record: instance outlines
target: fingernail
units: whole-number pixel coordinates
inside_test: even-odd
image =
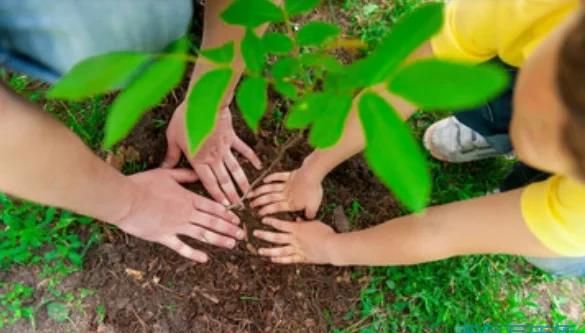
[[[208,262],[208,257],[205,255],[200,256],[198,257],[198,261],[202,262],[200,263],[204,263]]]
[[[270,218],[263,218],[262,221],[262,223],[267,224],[269,224],[271,220]]]
[[[260,233],[259,231],[254,231],[253,234],[255,237],[258,237]]]
[[[231,248],[233,248],[235,245],[236,244],[234,240],[231,239],[227,241],[227,246]]]
[[[263,249],[259,249],[258,252],[260,255],[264,255],[265,254],[265,250]]]
[[[236,237],[239,239],[243,239],[245,235],[244,236],[244,231],[241,230],[237,232]]]
[[[229,206],[230,204],[230,203],[227,199],[223,199],[222,204],[225,206]]]

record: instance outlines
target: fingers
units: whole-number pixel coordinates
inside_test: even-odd
[[[186,258],[200,263],[204,263],[208,261],[208,256],[204,252],[196,250],[192,248],[179,239],[178,237],[174,236],[170,236],[163,239],[160,243],[168,247],[182,256]]]
[[[292,246],[284,246],[286,247],[266,248],[260,248],[258,251],[259,254],[263,256],[274,257],[286,257],[291,256],[296,254],[296,249]]]
[[[240,221],[239,217],[229,210],[224,206],[216,202],[200,196],[194,194],[194,199],[193,204],[196,209],[200,211],[214,215],[234,224],[239,225]]]
[[[198,179],[197,175],[193,170],[187,169],[171,169],[167,171],[172,178],[179,183],[185,183],[194,182]]]
[[[217,164],[212,166],[212,169],[217,178],[217,182],[218,181],[221,188],[232,204],[236,204],[240,202],[240,199],[237,191],[227,170],[224,164],[221,161]]]
[[[265,183],[269,183],[279,181],[279,182],[283,182],[287,181],[290,176],[291,173],[289,172],[280,172],[278,173],[274,173],[266,177],[263,181]]]
[[[260,160],[254,151],[243,141],[238,137],[236,136],[233,143],[232,147],[247,159],[251,162],[256,169],[260,169],[262,168],[262,164]]]
[[[202,242],[216,246],[230,249],[234,247],[236,243],[234,239],[218,234],[204,228],[199,227],[194,225],[189,226],[185,226],[182,231],[181,229],[181,234],[198,240]]]
[[[219,233],[239,239],[243,239],[245,235],[243,230],[235,225],[224,220],[220,218],[200,211],[195,211],[191,218],[191,222],[198,225]]]
[[[166,138],[168,142],[166,155],[161,165],[162,168],[173,168],[179,161],[182,153],[180,147],[173,142],[172,142],[170,138]]]
[[[267,231],[260,230],[256,230],[255,232],[254,230],[254,236],[258,238],[271,243],[280,244],[291,244],[293,240],[293,239],[292,235],[288,234],[271,232]]]
[[[294,231],[296,224],[293,222],[286,221],[273,218],[266,218],[262,220],[263,225],[264,224],[270,226],[279,231],[290,233]]]
[[[307,206],[305,210],[305,214],[308,219],[315,219],[318,211],[319,209],[320,202],[318,202],[315,204],[314,202],[310,202]]]
[[[224,160],[226,166],[235,181],[238,185],[242,193],[247,193],[250,188],[250,184],[245,173],[237,160],[230,151],[226,156]]]
[[[284,183],[276,183],[272,184],[267,184],[260,187],[250,192],[248,196],[249,198],[253,198],[262,195],[262,194],[273,193],[281,192],[285,190],[286,186]]]
[[[195,164],[194,168],[204,186],[209,193],[216,201],[221,203],[225,206],[229,206],[230,202],[220,188],[217,182],[215,175],[209,166],[204,164]]]
[[[286,201],[286,196],[282,193],[271,193],[262,196],[251,202],[250,205],[253,209],[254,208],[258,206],[263,206],[277,202],[281,202]]]
[[[290,207],[288,202],[284,201],[283,201],[271,204],[264,207],[259,211],[259,215],[261,216],[265,216],[281,212],[286,212],[291,211],[291,207]]]
[[[302,256],[298,255],[292,255],[294,256],[280,257],[272,257],[271,260],[273,263],[284,264],[291,264],[302,263],[305,261]]]

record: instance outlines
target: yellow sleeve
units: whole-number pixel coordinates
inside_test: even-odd
[[[579,0],[451,0],[445,7],[445,23],[440,33],[431,40],[433,51],[437,57],[447,59],[478,63],[487,61],[497,56],[506,63],[515,67],[519,67],[539,44],[572,12],[579,7]]]
[[[434,54],[439,58],[472,62],[477,63],[483,62],[495,57],[497,54],[497,34],[495,21],[498,15],[498,2],[493,0],[451,0],[445,7],[445,16],[443,28],[440,33],[431,40],[431,42]]]
[[[546,246],[553,251],[564,256],[585,256],[585,185],[561,176],[554,176],[543,182],[532,184],[525,189],[522,196],[522,211],[525,222],[534,235]]]

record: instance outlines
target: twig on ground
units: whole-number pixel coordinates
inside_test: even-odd
[[[277,155],[269,166],[251,183],[250,187],[240,198],[240,203],[227,206],[227,209],[231,210],[234,209],[240,209],[244,208],[243,202],[246,198],[250,191],[256,186],[268,175],[269,175],[282,159],[287,151],[305,137],[303,131],[299,131],[283,145]]]

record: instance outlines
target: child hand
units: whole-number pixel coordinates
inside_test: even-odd
[[[254,236],[263,240],[277,245],[277,247],[269,248],[260,248],[258,253],[263,256],[270,257],[271,261],[275,263],[286,264],[305,263],[320,264],[328,264],[332,263],[332,255],[336,252],[334,248],[335,231],[327,225],[319,221],[301,222],[289,222],[272,218],[265,218],[262,222],[267,225],[279,231],[280,232],[272,232],[260,230],[254,230]]]
[[[259,212],[260,216],[264,216],[280,212],[299,211],[304,210],[307,218],[311,219],[315,218],[323,197],[323,189],[321,183],[321,179],[314,179],[316,178],[301,168],[291,172],[284,172],[271,174],[263,180],[264,184],[258,188],[249,193],[248,197],[253,200],[250,205],[253,208],[257,207],[261,208]]]

